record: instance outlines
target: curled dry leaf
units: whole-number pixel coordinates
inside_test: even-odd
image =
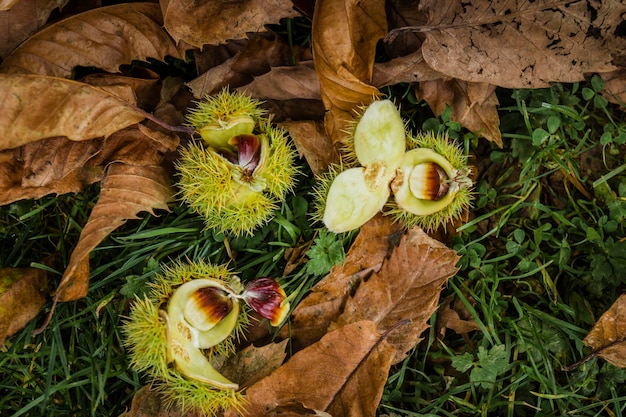
[[[30,38],[12,52],[0,66],[0,72],[48,75],[59,77],[70,77],[74,66],[93,66],[109,72],[117,72],[120,65],[129,64],[134,60],[145,61],[147,57],[163,60],[168,55],[181,58],[180,54],[172,40],[162,28],[162,21],[159,5],[151,3],[125,3],[91,10],[71,17],[47,27]]]
[[[118,416],[119,417],[200,417],[199,415],[192,413],[183,413],[178,407],[167,407],[166,403],[163,397],[162,393],[158,392],[157,389],[153,389],[151,385],[146,385],[138,390],[133,397],[130,407],[128,410]]]
[[[136,70],[141,76],[128,76],[117,74],[105,74],[107,73],[92,74],[82,78],[78,81],[107,90],[108,87],[115,87],[127,86],[130,92],[131,99],[127,100],[132,103],[136,101],[138,107],[144,110],[149,111],[154,108],[158,100],[161,81],[158,74],[148,69]]]
[[[94,157],[101,152],[104,143],[101,138],[79,142],[71,141],[62,137],[57,137],[30,143],[15,149],[0,151],[0,205],[5,205],[18,200],[32,198],[39,198],[52,193],[57,194],[63,194],[71,192],[81,192],[87,185],[97,182],[102,178],[103,170],[100,159]]]
[[[301,237],[300,237],[295,247],[285,249],[284,260],[286,261],[286,265],[283,271],[282,275],[285,276],[289,275],[295,270],[307,262],[308,257],[306,253],[311,247],[313,243],[312,241],[306,241]]]
[[[428,16],[428,24],[414,29],[424,33],[426,38],[422,46],[424,58],[432,68],[451,77],[474,82],[485,82],[508,88],[528,88],[547,87],[551,81],[570,82],[584,80],[584,74],[610,72],[618,69],[614,63],[626,48],[626,36],[616,36],[623,21],[626,5],[622,2],[606,1],[600,2],[545,0],[530,2],[519,2],[512,0],[461,2],[442,2],[438,0],[425,0],[419,2],[419,10]]]
[[[307,100],[293,99],[291,100],[266,100],[263,107],[267,109],[268,113],[275,116],[271,119],[277,123],[286,120],[323,120],[326,111],[321,100]]]
[[[378,63],[374,65],[372,84],[379,88],[400,83],[413,83],[440,79],[445,77],[445,75],[431,68],[425,61],[421,49],[418,50],[408,55],[392,59],[388,62]]]
[[[389,345],[371,321],[360,321],[343,327],[327,334],[318,342],[292,356],[288,362],[273,373],[252,386],[246,392],[247,405],[246,416],[281,416],[294,407],[299,407],[311,413],[324,412],[334,417],[361,416],[374,416],[376,412],[394,355],[394,348]]]
[[[86,295],[89,276],[89,269],[88,264],[89,254],[107,235],[130,219],[138,219],[137,213],[144,211],[154,214],[155,209],[169,210],[167,203],[173,198],[173,191],[170,184],[170,177],[166,169],[159,165],[135,165],[120,163],[113,163],[108,168],[102,183],[101,192],[97,203],[94,207],[87,222],[81,233],[79,241],[72,254],[67,268],[54,298],[60,301],[69,301],[81,298]]]
[[[602,74],[602,78],[604,79],[605,83],[603,91],[603,95],[611,102],[622,105],[626,102],[626,70],[622,69],[611,72]]]
[[[428,321],[437,308],[441,291],[448,279],[458,271],[457,264],[459,257],[456,252],[430,237],[420,229],[414,228],[403,235],[398,245],[384,262],[381,269],[359,284],[354,296],[348,298],[343,312],[330,327],[331,330],[361,320],[370,320],[376,323],[380,331],[388,331],[404,320],[409,320],[410,324],[402,326],[390,332],[387,341],[397,349],[393,363],[397,363],[406,357],[406,352],[413,348],[421,339],[420,335],[428,326]]]
[[[473,320],[462,320],[458,312],[448,307],[440,309],[437,319],[437,325],[440,332],[438,333],[442,339],[445,335],[445,330],[448,329],[452,330],[456,333],[462,335],[480,329],[477,323]]]
[[[54,9],[63,7],[70,0],[22,0],[8,1],[0,1],[0,35],[0,58],[6,57],[13,49],[25,40],[38,29],[43,26]]]
[[[265,24],[278,23],[281,18],[295,17],[299,14],[293,9],[291,1],[287,0],[253,0],[242,2],[235,2],[227,0],[218,0],[207,2],[200,2],[189,0],[164,0],[160,2],[163,13],[165,27],[177,43],[182,41],[192,46],[199,48],[206,44],[217,44],[222,43],[229,39],[238,39],[245,38],[247,32],[256,32],[263,31]]]
[[[362,280],[381,268],[384,260],[389,256],[402,232],[400,226],[392,224],[390,220],[382,215],[378,215],[363,225],[349,251],[343,264],[335,266],[326,277],[312,287],[308,294],[293,311],[289,328],[285,327],[281,331],[282,337],[291,337],[294,343],[295,348],[299,349],[317,341],[325,334],[330,324],[339,317],[348,299],[354,292]]]
[[[282,365],[287,355],[285,350],[288,342],[288,338],[278,343],[272,343],[259,347],[251,345],[239,351],[234,355],[224,360],[223,363],[216,363],[216,368],[227,378],[232,381],[236,381],[240,387],[245,387],[250,386],[266,377]]]
[[[312,44],[315,67],[320,81],[321,96],[327,111],[325,118],[325,129],[334,144],[344,137],[348,122],[355,118],[354,111],[358,106],[369,104],[379,93],[377,89],[370,85],[373,69],[377,41],[384,37],[387,31],[385,2],[377,0],[317,0],[312,25]]]
[[[193,53],[196,70],[197,74],[202,74],[211,69],[222,64],[228,60],[238,55],[243,51],[247,49],[251,41],[257,37],[267,38],[270,32],[263,32],[259,33],[250,33],[246,39],[230,40],[218,45],[206,45],[200,50],[194,50]]]
[[[103,136],[107,137],[113,133],[144,119],[144,113],[134,105],[100,88],[73,81],[50,77],[27,75],[12,75],[0,74],[0,89],[3,93],[3,99],[0,103],[0,149],[10,149],[42,139],[60,136],[79,141]]]
[[[626,369],[626,293],[618,298],[615,302],[600,318],[596,324],[583,341],[584,344],[592,348],[594,356],[599,356],[616,366]]]
[[[89,276],[89,253],[110,233],[129,219],[136,219],[138,213],[143,211],[153,213],[155,209],[168,210],[168,203],[173,195],[168,171],[162,162],[162,153],[175,150],[178,142],[157,133],[149,136],[141,132],[148,131],[147,126],[141,129],[135,128],[118,132],[108,139],[103,150],[100,165],[106,167],[106,172],[102,180],[100,196],[82,232],[78,243],[73,252],[54,299],[61,301],[68,301],[80,298],[86,294]]]
[[[249,34],[249,39],[243,40],[232,40],[223,45],[206,47],[204,51],[196,53],[197,69],[201,75],[188,83],[195,97],[201,98],[208,94],[214,94],[226,87],[232,89],[246,85],[253,90],[264,86],[252,87],[249,83],[255,83],[255,78],[272,71],[272,68],[293,65],[292,58],[298,63],[302,61],[311,61],[311,54],[308,49],[300,46],[290,46],[283,40],[275,34],[268,32]],[[251,91],[253,97],[261,99],[272,97],[257,96]],[[296,95],[288,98],[305,98],[307,97]],[[319,88],[316,96],[319,100]],[[223,58],[219,62],[218,58]]]
[[[495,93],[496,86],[488,83],[465,82],[459,79],[439,79],[420,83],[416,95],[427,102],[435,115],[440,116],[448,105],[452,110],[451,119],[458,122],[471,131],[480,135],[502,147],[502,139],[499,127],[500,123],[497,107],[499,103]]]
[[[245,48],[241,51],[241,55],[233,66],[234,71],[244,74],[248,74],[252,76],[257,76],[268,72],[274,67],[293,65],[299,62],[307,61],[311,61],[312,57],[310,49],[306,47],[298,45],[291,45],[283,39],[273,32],[257,33],[256,36],[249,36],[250,40],[246,44]]]
[[[323,126],[320,122],[312,121],[285,121],[278,124],[283,128],[288,131],[294,142],[300,156],[304,156],[314,175],[320,175],[327,170],[328,166],[333,163],[339,163],[339,156],[330,140],[325,133]]]
[[[0,270],[0,347],[4,342],[5,338],[11,336],[21,329],[32,319],[37,315],[40,309],[46,303],[47,289],[47,277],[44,270],[32,268],[4,268]]]
[[[207,95],[216,94],[226,87],[235,87],[244,85],[252,80],[251,75],[238,73],[234,68],[237,64],[238,59],[243,55],[250,52],[249,46],[254,38],[267,36],[264,32],[255,34],[250,34],[250,39],[230,40],[223,44],[217,45],[207,45],[200,51],[194,51],[194,56],[196,64],[196,70],[199,76],[187,83],[188,86],[196,98],[200,99]],[[257,50],[257,54],[263,51]]]
[[[296,98],[314,100],[320,100],[320,89],[319,82],[312,61],[308,61],[291,66],[274,67],[266,73],[255,77],[253,81],[240,88],[252,96],[259,99],[287,100]]]
[[[235,63],[239,55],[239,53],[224,62],[208,70],[198,77],[187,83],[194,97],[200,99],[207,95],[211,95],[216,94],[226,87],[232,85],[242,85],[249,81],[248,77],[243,77],[234,71],[232,67]]]
[[[476,322],[472,320],[465,320],[461,319],[459,315],[456,311],[449,308],[446,308],[441,310],[439,319],[441,320],[441,326],[445,328],[450,329],[459,334],[465,334],[469,332],[479,330],[480,328]]]
[[[362,280],[381,268],[385,259],[391,254],[401,235],[401,227],[397,224],[393,224],[388,217],[378,215],[361,227],[360,231],[346,256],[344,264],[335,266],[328,275],[313,287],[310,292],[298,305],[293,312],[289,328],[284,328],[281,334],[285,337],[291,337],[297,349],[309,345],[321,338],[327,331],[330,324],[340,316],[348,299],[354,292]]]
[[[20,0],[0,0],[0,11],[4,11],[9,10],[15,6],[16,4],[20,2]]]
[[[178,137],[152,130],[145,126],[138,124],[138,129],[130,128],[116,133],[106,139],[100,138],[78,142],[61,137],[52,138],[30,143],[15,149],[0,151],[0,205],[28,198],[39,198],[49,194],[62,194],[82,191],[86,186],[101,180],[106,166],[113,161],[123,161],[136,164],[155,164],[160,161],[159,152],[164,153],[173,151],[178,145]]]
[[[437,316],[436,333],[442,340],[445,336],[447,329],[449,329],[460,335],[465,335],[469,332],[481,329],[471,315],[465,304],[463,304],[458,296],[452,294],[441,300]],[[471,304],[473,300],[470,295],[465,294]]]

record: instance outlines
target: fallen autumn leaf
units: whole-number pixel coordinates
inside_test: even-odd
[[[600,318],[594,327],[587,335],[584,340],[585,344],[593,349],[593,355],[601,357],[614,365],[622,368],[626,368],[626,294],[619,297],[614,303]]]

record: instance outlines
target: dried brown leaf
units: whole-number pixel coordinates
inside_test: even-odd
[[[312,61],[299,63],[293,66],[274,67],[266,73],[256,77],[249,83],[239,88],[239,90],[246,91],[250,96],[260,99],[287,100],[297,98],[302,99],[321,100],[320,91],[319,80],[315,71]]]
[[[382,268],[361,283],[353,297],[348,298],[343,312],[329,329],[340,327],[362,320],[373,320],[381,331],[389,331],[402,321],[410,319],[410,324],[400,327],[389,334],[387,341],[396,348],[395,364],[405,358],[407,352],[421,340],[420,335],[428,326],[428,321],[437,308],[441,291],[447,280],[457,272],[458,254],[441,243],[431,238],[420,229],[414,228],[401,238],[399,245],[394,249],[390,257],[384,261]]]
[[[5,57],[38,29],[43,26],[54,9],[63,7],[69,0],[19,0],[10,2],[4,1],[0,2],[0,58]]]
[[[292,273],[293,271],[306,263],[308,258],[306,252],[309,250],[313,243],[312,241],[304,242],[304,238],[300,237],[296,246],[291,248],[286,248],[284,256],[284,260],[286,261],[286,265],[283,271],[283,276],[286,276]]]
[[[390,255],[401,234],[401,227],[397,224],[393,224],[389,218],[379,215],[362,226],[358,235],[347,254],[344,264],[335,266],[328,275],[313,287],[310,292],[298,305],[293,312],[289,328],[285,328],[281,334],[285,337],[291,337],[294,342],[296,349],[312,344],[318,340],[326,333],[331,322],[337,319],[343,310],[346,302],[359,285],[362,280],[382,267],[384,259]]]
[[[626,293],[618,298],[615,302],[600,318],[596,324],[582,342],[593,349],[593,354],[601,357],[617,367],[626,368]]]
[[[292,58],[296,62],[311,61],[311,54],[309,50],[299,46],[291,47],[284,41],[273,33],[263,32],[249,35],[250,39],[244,40],[230,40],[225,45],[215,46],[209,46],[202,52],[196,53],[196,58],[202,61],[197,65],[200,76],[188,83],[196,98],[201,98],[208,94],[213,94],[227,86],[231,89],[250,84],[258,77],[271,71],[273,67],[292,66]],[[296,95],[288,98],[305,98],[307,97]],[[257,96],[253,94],[256,98],[272,98],[268,96]],[[319,90],[315,98],[319,100]],[[264,88],[260,87],[251,87],[251,89]],[[312,71],[316,81],[316,74]],[[311,63],[308,68],[313,68]]]
[[[71,141],[65,138],[59,137],[30,143],[16,149],[0,151],[0,205],[5,205],[18,200],[30,198],[39,198],[52,193],[57,194],[63,194],[71,192],[78,192],[88,185],[101,180],[103,173],[103,168],[100,161],[94,157],[102,151],[103,145],[103,139],[96,139],[79,142]]]
[[[292,407],[301,407],[309,411],[325,412],[334,417],[354,416],[355,417],[375,416],[395,351],[378,332],[375,323],[368,321],[360,321],[341,328],[327,334],[318,342],[295,354],[288,362],[266,378],[258,382],[246,391],[247,406],[245,415],[254,416],[281,416]]]
[[[113,87],[116,94],[118,88],[124,86],[128,88],[130,99],[126,100],[132,102],[136,102],[139,108],[149,111],[155,107],[158,102],[161,81],[158,74],[147,69],[135,72],[141,72],[141,76],[130,76],[115,74],[92,74],[81,79],[78,81],[107,90],[108,87]]]
[[[257,33],[250,33],[247,38],[234,40],[234,39],[229,40],[224,43],[216,45],[206,45],[200,50],[197,49],[193,51],[194,60],[197,74],[202,74],[211,69],[222,64],[228,60],[234,57],[247,48],[251,40],[257,37],[267,37],[269,32],[259,32]]]
[[[0,0],[0,11],[4,11],[9,10],[14,7],[14,6],[20,2],[20,0]]]
[[[118,417],[205,417],[196,412],[192,412],[183,413],[179,407],[174,406],[168,407],[163,398],[163,395],[150,385],[146,385],[138,390],[133,397],[130,408]]]
[[[0,347],[4,342],[5,338],[11,336],[21,329],[32,319],[36,316],[43,305],[45,304],[47,295],[47,274],[42,269],[28,268],[2,268],[0,271]]]
[[[236,381],[242,387],[250,386],[266,377],[282,365],[287,355],[285,350],[289,339],[286,339],[281,342],[276,343],[272,343],[259,347],[251,345],[239,351],[234,355],[229,357],[222,362],[215,363],[216,368],[227,378],[232,381]]]
[[[312,18],[314,11],[315,4],[315,0],[292,0],[292,2],[297,9],[301,11],[304,15],[310,19]]]
[[[224,62],[208,70],[196,78],[187,83],[195,98],[200,99],[207,95],[212,95],[217,93],[227,86],[234,86],[243,85],[250,81],[250,77],[246,75],[242,77],[242,75],[235,72],[232,68],[236,61],[239,55],[235,55]]]
[[[144,119],[144,113],[134,105],[103,89],[78,82],[51,77],[13,74],[13,75],[0,74],[0,89],[5,97],[0,104],[0,149],[11,149],[28,143],[47,138],[65,136],[72,140],[84,140],[109,135]]]
[[[79,142],[71,141],[63,137],[52,138],[30,143],[15,149],[0,151],[0,206],[19,200],[30,198],[39,198],[49,194],[63,194],[71,192],[79,192],[87,186],[102,179],[105,167],[113,161],[123,161],[140,164],[156,164],[161,160],[158,154],[174,151],[179,142],[177,137],[159,132],[139,124],[137,128],[131,128],[115,133],[107,139],[99,138]]]
[[[278,123],[285,120],[321,120],[324,118],[325,112],[324,106],[321,100],[293,99],[289,100],[265,100],[263,107],[274,117],[271,119]]]
[[[259,32],[264,30],[266,24],[277,23],[283,18],[294,17],[298,15],[289,0],[253,0],[242,2],[238,1],[218,0],[207,2],[201,2],[189,0],[161,0],[161,7],[163,12],[165,28],[177,42],[182,41],[192,46],[199,48],[207,44],[217,44],[222,43],[229,39],[240,39],[245,38],[247,32]]]
[[[451,294],[441,301],[437,316],[436,333],[440,339],[444,338],[448,329],[452,330],[458,334],[465,336],[468,332],[481,329],[472,316],[467,306],[461,301],[461,297]],[[469,305],[476,304],[471,295],[462,290]]]
[[[320,175],[325,172],[330,164],[339,162],[339,156],[331,141],[326,135],[323,126],[320,122],[312,121],[284,121],[278,125],[288,131],[296,146],[299,155],[305,158],[312,171],[316,175]]]
[[[168,202],[173,198],[173,191],[170,184],[170,176],[166,169],[159,165],[134,165],[122,163],[112,163],[108,168],[102,183],[99,199],[81,233],[79,241],[72,254],[67,268],[55,295],[55,299],[62,301],[70,301],[84,297],[87,292],[89,273],[89,254],[107,235],[130,219],[138,219],[137,213],[144,211],[153,214],[155,209],[168,210]]]
[[[89,274],[89,252],[109,234],[127,220],[137,218],[137,213],[144,211],[152,213],[154,209],[167,209],[167,202],[171,199],[173,192],[170,186],[170,176],[163,162],[162,154],[175,149],[178,144],[177,138],[151,130],[144,126],[119,131],[104,141],[102,148],[87,165],[99,169],[106,167],[106,173],[102,182],[100,197],[85,226],[57,291],[56,300],[67,301],[79,298],[86,294]]]
[[[262,32],[249,35],[249,40],[242,50],[240,55],[233,66],[233,70],[239,73],[257,76],[269,72],[272,67],[279,67],[283,66],[294,65],[299,62],[312,60],[310,49],[299,45],[291,45],[273,32]]]
[[[68,18],[46,28],[29,39],[12,52],[0,66],[0,72],[48,75],[59,77],[69,77],[75,66],[91,66],[103,69],[109,72],[117,72],[120,65],[129,64],[134,60],[145,61],[147,57],[164,60],[165,56],[181,57],[173,41],[162,28],[162,21],[159,5],[151,3],[125,3],[91,10]]]
[[[412,83],[440,79],[445,77],[444,75],[431,68],[424,60],[421,49],[408,55],[392,59],[388,62],[378,63],[374,65],[372,84],[379,88],[400,83]]]
[[[437,320],[438,326],[441,330],[440,334],[443,336],[445,329],[449,329],[458,334],[465,334],[471,331],[479,330],[480,328],[474,320],[462,320],[458,312],[448,307],[439,309]]]
[[[423,26],[427,21],[427,17],[417,6],[417,2],[408,1],[406,2],[395,2],[393,6],[388,8],[388,14],[389,28],[393,34],[393,29],[397,28],[408,27]],[[403,32],[392,38],[394,39],[386,39],[383,45],[388,55],[392,58],[396,58],[406,56],[420,50],[424,38],[423,34],[414,32]]]
[[[233,69],[237,61],[249,44],[250,39],[241,39],[237,40],[228,40],[226,43],[218,45],[207,45],[200,51],[194,51],[197,73],[201,75],[187,83],[194,96],[199,99],[207,95],[215,94],[224,88],[232,86],[235,87],[244,85],[253,79],[249,74],[240,74]],[[264,36],[264,34],[250,34],[253,39],[256,36]]]
[[[387,33],[385,2],[377,0],[317,0],[312,25],[312,44],[315,67],[320,81],[321,96],[327,111],[325,118],[325,129],[334,144],[343,139],[349,122],[355,118],[354,110],[359,106],[368,104],[380,94],[377,89],[370,85],[371,81],[377,42]]]
[[[484,83],[466,82],[458,79],[438,80],[421,82],[418,87],[417,96],[427,102],[435,115],[440,116],[448,105],[451,109],[451,119],[460,123],[469,130],[495,143],[501,147],[502,139],[499,127],[500,123],[497,107],[499,103],[495,93],[496,85]]]
[[[489,83],[508,88],[528,88],[547,87],[551,81],[570,82],[583,80],[585,74],[610,72],[618,69],[614,63],[626,48],[626,37],[616,35],[626,12],[626,4],[622,2],[606,1],[597,2],[561,0],[543,0],[531,2],[519,2],[512,0],[461,2],[442,2],[438,0],[424,0],[419,3],[419,10],[427,14],[428,24],[417,28],[426,36],[422,49],[426,62],[434,69],[451,77],[467,81]]]
[[[626,102],[626,70],[619,70],[613,72],[602,74],[602,78],[604,79],[605,83],[603,91],[603,95],[611,102],[624,106]]]

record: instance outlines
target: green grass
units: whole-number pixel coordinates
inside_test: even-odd
[[[436,324],[436,314],[432,319],[433,326],[425,342],[391,374],[380,411],[391,415],[414,416],[563,416],[624,415],[626,408],[626,371],[597,358],[567,370],[591,352],[581,343],[597,318],[626,290],[626,240],[625,235],[626,221],[626,120],[623,114],[596,93],[602,89],[600,78],[593,78],[589,85],[554,85],[551,89],[500,91],[502,129],[505,145],[502,150],[479,141],[448,120],[424,120],[422,126],[451,129],[475,156],[479,174],[473,217],[450,244],[461,256],[460,271],[449,283],[442,296],[452,296],[481,330],[462,335],[448,329],[442,339]]]
[[[288,293],[294,292],[292,302],[297,303],[311,285],[330,269],[332,262],[342,257],[345,243],[334,239],[321,239],[310,223],[309,201],[313,183],[310,174],[302,175],[299,189],[287,198],[287,202],[271,222],[251,237],[227,238],[222,234],[205,229],[202,219],[191,213],[183,205],[176,205],[170,213],[163,212],[157,217],[146,215],[143,220],[129,222],[106,239],[92,252],[90,285],[87,298],[74,302],[58,304],[51,322],[43,333],[32,337],[33,331],[43,323],[52,303],[47,304],[39,316],[0,349],[0,415],[15,416],[117,416],[130,406],[131,395],[147,381],[129,368],[119,327],[128,312],[129,301],[136,295],[146,291],[148,281],[159,269],[159,263],[168,264],[178,259],[203,259],[218,264],[226,264],[240,276],[244,282],[260,276],[280,277]],[[0,208],[0,267],[40,267],[50,271],[50,288],[56,288],[91,207],[97,202],[98,186],[93,186],[78,195],[52,196],[35,201],[22,201]],[[300,267],[289,276],[281,277],[286,264],[285,253],[293,248],[311,246],[325,253],[325,244],[331,250],[331,258],[325,259],[320,253],[315,270]],[[43,259],[50,257],[51,266],[43,265]]]
[[[597,319],[625,289],[626,245],[624,230],[626,211],[626,175],[625,164],[626,121],[622,113],[599,97],[600,82],[594,78],[589,84],[555,85],[548,90],[499,90],[504,148],[500,149],[465,131],[446,114],[438,119],[430,117],[424,104],[415,102],[410,90],[399,85],[389,90],[401,102],[405,116],[412,118],[413,127],[447,131],[465,147],[479,170],[472,218],[448,244],[461,254],[460,273],[451,279],[441,298],[451,296],[480,330],[461,335],[448,330],[440,334],[435,313],[424,341],[390,373],[379,414],[410,416],[562,416],[622,415],[626,413],[626,373],[597,357],[571,370],[564,370],[590,353],[581,341]],[[311,224],[313,182],[306,173],[275,219],[252,236],[225,240],[224,235],[203,229],[203,221],[179,204],[172,211],[126,223],[92,253],[89,295],[83,300],[59,304],[45,332],[32,337],[33,330],[42,324],[51,306],[48,302],[41,314],[0,349],[0,416],[117,416],[129,406],[133,393],[147,381],[129,368],[119,329],[133,294],[142,292],[160,264],[186,258],[226,263],[246,281],[259,276],[279,276],[295,305],[344,253],[355,234],[335,238]],[[55,288],[99,192],[97,184],[79,194],[22,201],[0,208],[0,267],[39,267],[49,269],[50,288]],[[282,277],[286,256],[293,248],[303,248],[313,261]]]

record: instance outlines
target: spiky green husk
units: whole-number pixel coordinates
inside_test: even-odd
[[[186,117],[188,125],[192,126],[196,131],[200,131],[204,126],[215,124],[217,125],[228,123],[229,120],[238,118],[249,117],[257,122],[265,115],[266,111],[258,107],[262,103],[252,98],[245,94],[240,92],[229,92],[226,88],[216,95],[212,96],[207,95],[202,101],[196,102],[197,107],[190,110]]]
[[[219,154],[199,142],[193,142],[186,148],[181,151],[181,157],[176,163],[179,173],[180,197],[189,205],[192,210],[204,218],[207,228],[212,228],[224,233],[231,233],[237,236],[244,234],[252,235],[256,228],[268,222],[288,192],[293,190],[299,170],[295,163],[296,152],[293,146],[287,141],[286,132],[281,129],[275,128],[266,121],[259,126],[268,139],[268,147],[264,160],[253,175],[253,182],[249,184],[243,183],[235,178],[241,178],[243,172],[240,167],[232,164]]]
[[[207,228],[212,228],[224,233],[231,233],[237,236],[244,234],[251,235],[255,228],[269,221],[278,205],[278,199],[263,192],[257,192],[233,178],[235,167],[220,155],[208,149],[199,143],[194,142],[181,152],[181,157],[177,163],[179,174],[180,197],[197,213],[204,219]]]
[[[201,260],[193,262],[176,262],[172,265],[164,266],[161,273],[157,274],[153,282],[149,284],[151,288],[150,299],[157,303],[162,303],[169,299],[177,287],[194,279],[202,278],[213,279],[223,282],[237,293],[243,291],[243,286],[233,273],[226,267],[222,265],[214,265],[204,261]]]
[[[457,192],[452,203],[439,212],[429,215],[418,215],[405,211],[397,205],[392,196],[382,210],[385,215],[390,215],[396,221],[400,222],[405,228],[418,227],[430,232],[445,224],[460,218],[464,211],[471,206],[472,192],[469,188],[461,188]],[[421,133],[414,136],[407,133],[407,150],[419,148],[427,148],[433,150],[448,160],[454,168],[462,171],[467,169],[467,159],[462,150],[456,145],[444,134]],[[310,218],[315,221],[322,221],[326,206],[328,193],[334,179],[343,171],[348,168],[343,165],[332,165],[327,172],[317,177],[317,184],[313,191],[314,201],[313,211]]]
[[[170,266],[165,266],[160,274],[157,274],[153,282],[150,283],[151,291],[149,298],[155,304],[160,305],[166,303],[178,286],[195,279],[205,278],[221,281],[235,293],[240,293],[244,290],[244,286],[236,276],[229,269],[222,265],[214,265],[201,260],[187,263],[181,262],[177,262]],[[230,337],[225,340],[222,345],[214,347],[215,352],[209,350],[208,354],[221,354],[228,355],[234,351],[234,341],[239,339],[242,335],[245,328],[249,324],[249,319],[247,306],[243,305],[241,311],[237,324]]]
[[[224,266],[199,261],[192,263],[179,262],[164,268],[151,285],[151,292],[142,299],[136,299],[131,309],[129,318],[124,324],[125,345],[128,349],[131,365],[139,371],[145,373],[152,379],[157,391],[161,393],[167,406],[178,405],[184,412],[195,410],[203,415],[214,416],[221,410],[233,407],[241,411],[246,402],[240,393],[232,390],[220,390],[198,381],[184,377],[176,372],[175,368],[168,365],[167,324],[163,313],[169,299],[179,286],[194,279],[204,278],[218,280],[238,294],[242,292],[244,287],[237,277]],[[236,326],[228,337],[223,342],[203,352],[210,358],[214,355],[230,356],[235,350],[235,341],[240,338],[249,322],[248,308],[243,304]]]
[[[348,121],[346,128],[343,132],[346,134],[337,144],[338,148],[337,149],[341,158],[341,162],[345,169],[356,167],[360,165],[356,155],[354,143],[354,134],[357,125],[367,107],[363,106],[356,110],[357,114],[356,118]]]
[[[206,226],[222,233],[230,233],[236,236],[247,235],[252,237],[255,229],[268,223],[272,218],[276,209],[279,207],[275,199],[271,199],[266,195],[262,193],[257,193],[248,197],[242,204],[228,206],[220,210],[211,210],[203,213]]]
[[[167,350],[166,331],[167,327],[163,320],[160,316],[158,306],[154,304],[152,300],[146,296],[143,299],[137,298],[130,310],[130,317],[123,327],[123,332],[125,336],[125,345],[129,350],[129,357],[131,365],[140,372],[144,372],[153,377],[157,377],[167,372]]]
[[[451,141],[447,134],[436,133],[438,134],[421,132],[414,136],[407,133],[406,140],[407,150],[411,150],[417,148],[427,148],[432,150],[446,158],[454,168],[460,170],[467,169],[467,158],[464,154],[462,149]]]
[[[212,209],[220,210],[228,205],[235,196],[241,185],[233,180],[233,165],[220,155],[209,149],[199,142],[191,142],[188,147],[182,149],[180,157],[176,164],[179,174],[180,196],[193,210],[201,214]]]
[[[296,164],[297,153],[295,149],[287,140],[287,134],[285,130],[271,126],[268,120],[260,124],[260,130],[267,136],[269,144],[268,154],[260,173],[259,173],[265,180],[269,194],[281,201],[285,198],[286,194],[292,191],[295,187],[297,177],[300,173],[300,169]]]
[[[233,408],[241,414],[245,410],[246,401],[243,395],[239,392],[231,390],[221,390],[213,389],[200,382],[188,379],[169,371],[168,377],[155,383],[155,390],[161,394],[166,407],[170,408],[175,405],[179,407],[182,415],[195,410],[199,415],[206,416],[216,416],[222,410]]]
[[[397,206],[395,200],[391,199],[384,210],[396,220],[408,227],[418,226],[428,232],[431,232],[440,227],[461,217],[462,213],[470,207],[472,198],[472,192],[470,188],[462,187],[457,191],[455,196],[451,203],[442,210],[429,215],[417,215],[406,211]],[[426,148],[431,149],[448,160],[455,169],[464,172],[469,171],[467,164],[467,158],[460,147],[453,143],[446,134],[420,133],[416,135],[407,135],[406,141],[408,150],[419,148]]]

